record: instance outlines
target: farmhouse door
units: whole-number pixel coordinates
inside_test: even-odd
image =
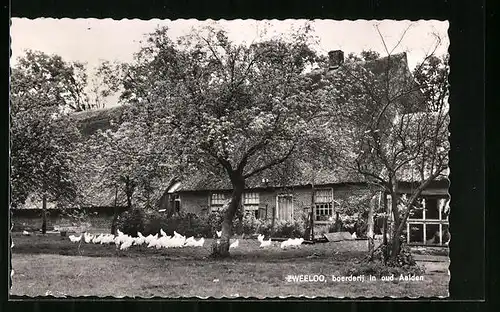
[[[277,198],[277,214],[278,220],[292,220],[293,216],[293,197],[290,195],[279,195]]]

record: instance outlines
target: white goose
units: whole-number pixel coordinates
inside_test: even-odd
[[[232,243],[231,243],[229,248],[231,249],[232,248],[237,248],[239,245],[239,241],[237,238],[237,240]]]
[[[264,241],[266,240],[262,240],[260,246],[258,247],[262,248],[271,246],[272,244],[271,238],[268,239],[270,240]]]
[[[80,236],[70,235],[69,237],[70,241],[75,243],[80,241],[82,238],[82,233]]]
[[[193,241],[193,247],[203,247],[205,239],[202,237],[201,239],[197,241]]]

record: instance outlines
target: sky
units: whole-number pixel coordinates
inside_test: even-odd
[[[41,51],[48,54],[57,54],[67,61],[79,61],[87,64],[89,79],[101,60],[128,62],[133,61],[133,56],[139,49],[147,34],[152,32],[159,26],[168,26],[170,35],[174,38],[186,34],[194,27],[213,24],[227,30],[230,39],[237,43],[250,42],[259,37],[259,33],[267,26],[268,34],[276,36],[289,33],[293,27],[297,28],[304,24],[306,20],[269,20],[265,21],[243,20],[198,21],[194,19],[184,20],[146,20],[80,19],[67,19],[40,18],[32,20],[24,18],[12,18],[10,33],[12,54],[11,63],[14,67],[17,58],[24,55],[24,51],[28,49]],[[432,34],[438,34],[442,40],[436,52],[439,56],[447,52],[449,43],[447,31],[449,25],[447,21],[401,21],[385,20],[379,21],[359,20],[355,21],[314,20],[310,21],[314,29],[314,34],[319,40],[319,44],[315,48],[321,53],[325,54],[331,50],[342,50],[346,55],[351,52],[357,53],[370,49],[378,52],[382,55],[386,54],[383,42],[375,26],[379,29],[390,52],[397,45],[393,53],[407,52],[408,63],[411,70],[436,44],[436,37]],[[111,99],[107,106],[114,106],[116,101]],[[402,41],[397,44],[405,30],[407,30]]]

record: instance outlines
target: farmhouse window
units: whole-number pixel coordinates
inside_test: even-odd
[[[226,195],[223,193],[212,193],[210,199],[210,207],[211,211],[217,211],[221,209],[227,201]]]
[[[173,207],[175,212],[178,213],[180,212],[181,205],[180,198],[179,194],[174,194],[172,195],[173,203]]]
[[[246,214],[252,214],[257,218],[259,218],[259,202],[260,204],[259,197],[259,193],[255,192],[251,192],[247,193],[243,193],[243,205],[245,213]]]
[[[426,196],[418,199],[413,211],[410,214],[407,225],[407,242],[415,244],[436,245],[441,245],[446,244],[449,240],[448,224],[449,204],[448,206],[449,199],[436,196]]]
[[[333,217],[333,189],[319,189],[321,190],[316,190],[315,195],[315,221],[328,221],[329,218]]]
[[[425,213],[426,219],[440,220],[440,217],[438,202],[438,199],[436,198],[426,198],[425,201]]]

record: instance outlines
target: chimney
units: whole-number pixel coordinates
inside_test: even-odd
[[[344,52],[340,50],[333,50],[335,51],[330,51],[328,52],[329,60],[329,70],[336,69],[341,65],[343,64],[344,60]]]

